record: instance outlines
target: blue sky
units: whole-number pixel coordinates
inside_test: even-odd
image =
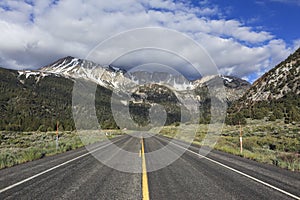
[[[243,22],[247,25],[253,27],[258,29],[256,30],[263,30],[267,31],[284,40],[290,45],[292,45],[294,41],[299,39],[300,28],[300,24],[298,19],[300,19],[300,1],[298,0],[245,0],[228,0],[224,1],[216,0],[212,0],[210,4],[216,4],[226,12],[226,19],[237,19]]]
[[[298,19],[300,19],[300,0],[228,0],[224,1],[216,0],[191,1],[173,0],[126,0],[118,1],[46,0],[42,1],[38,0],[1,0],[0,5],[0,67],[15,69],[37,69],[65,56],[70,55],[84,59],[93,47],[113,35],[136,28],[151,27],[161,27],[175,30],[190,37],[205,48],[218,67],[221,74],[238,76],[252,82],[296,50],[300,45],[300,28]],[[138,62],[143,63],[143,57],[124,59],[121,65],[126,66]],[[174,48],[185,50],[190,48],[174,41],[170,45]],[[156,40],[156,42],[165,42],[168,38],[152,38],[148,36],[147,40]],[[171,59],[160,57],[156,62],[166,63]],[[192,71],[186,70],[186,76],[194,78]],[[169,65],[177,65],[173,61]],[[112,48],[119,45],[113,44]],[[107,64],[104,59],[102,64]],[[116,47],[113,51],[119,51]],[[181,63],[177,63],[179,68]]]

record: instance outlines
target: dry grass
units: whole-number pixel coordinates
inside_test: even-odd
[[[75,149],[83,146],[89,144],[97,142],[103,139],[105,137],[87,137],[83,138],[76,132],[59,132],[59,144],[57,149],[56,144],[56,132],[0,132],[0,141],[1,145],[0,152],[0,169],[3,168],[30,161],[42,158],[45,156],[53,155]],[[109,130],[104,132],[106,132],[108,139],[122,133],[119,131]],[[95,136],[95,134],[88,134],[91,135]],[[97,134],[100,135],[104,134]]]
[[[276,166],[294,171],[300,171],[300,124],[284,124],[284,121],[279,120],[272,122],[261,120],[251,120],[243,128],[243,153],[240,152],[239,135],[240,126],[224,126],[221,133],[218,138],[217,143],[213,147],[218,150],[250,159],[255,160],[259,162],[271,164]],[[204,144],[203,140],[207,135],[208,125],[190,125],[189,130],[197,130],[193,143],[200,145],[212,145],[208,143]],[[161,134],[170,137],[176,137],[177,130],[175,126],[166,126],[161,132]],[[177,138],[183,140],[188,141],[184,138]]]

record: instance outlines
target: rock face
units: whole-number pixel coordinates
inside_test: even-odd
[[[225,87],[228,102],[230,103],[240,98],[251,86],[248,82],[239,78],[231,76],[217,76],[203,77],[194,81],[190,81],[180,74],[172,74],[165,72],[155,72],[141,71],[129,72],[113,66],[102,66],[93,62],[68,56],[57,61],[36,71],[19,71],[19,74],[28,77],[32,75],[37,76],[38,81],[42,77],[52,74],[63,77],[73,79],[79,78],[91,81],[110,90],[126,90],[130,85],[134,86],[154,83],[152,84],[164,85],[175,91],[179,94],[185,95],[184,94],[198,90],[205,86],[210,82],[217,78],[221,78]],[[204,98],[199,96],[194,97],[198,99]]]
[[[204,77],[201,79],[195,81],[194,83],[194,87],[196,91],[202,90],[211,82],[219,80],[224,83],[223,84],[225,89],[227,101],[230,104],[235,101],[241,98],[251,86],[252,85],[248,82],[242,79],[236,77],[230,76],[211,76],[209,77]],[[219,96],[215,92],[214,96]]]
[[[68,56],[57,61],[47,66],[41,68],[39,71],[43,73],[54,74],[68,78],[74,79],[79,78],[91,81],[97,84],[107,88],[112,89],[120,88],[126,84],[129,80],[124,77],[124,71],[118,68],[110,66],[102,66],[93,62],[89,61]]]
[[[129,102],[120,101],[120,104],[129,105],[131,110],[131,114],[135,121],[143,125],[148,123],[149,108],[155,104],[159,104],[163,106],[167,112],[167,125],[181,120],[183,115],[188,122],[190,110],[199,105],[200,109],[205,108],[209,115],[210,101],[209,99],[211,94],[217,97],[221,93],[217,89],[210,93],[207,86],[212,82],[217,80],[224,84],[227,96],[227,102],[230,103],[241,97],[251,85],[247,82],[236,77],[222,76],[218,76],[204,77],[198,80],[191,81],[180,75],[163,72],[148,72],[143,71],[127,72],[115,66],[102,66],[93,62],[68,56],[57,61],[38,70],[23,70],[19,71],[0,68],[0,90],[3,95],[0,99],[0,115],[2,119],[0,125],[0,130],[21,130],[19,131],[45,129],[54,130],[57,119],[66,130],[71,130],[75,128],[72,116],[72,90],[75,82],[79,79],[95,83],[98,85],[95,97],[95,103],[97,111],[97,116],[102,127],[111,128],[116,128],[117,126],[111,113],[111,100],[113,91],[117,93],[126,91],[130,93]],[[183,108],[183,112],[179,111]]]
[[[268,101],[278,101],[284,98],[288,95],[296,96],[295,98],[299,97],[300,91],[300,47],[296,52],[291,55],[284,61],[279,64],[274,68],[265,74],[254,83],[247,93],[245,93],[237,105],[237,106],[241,108],[256,104],[257,102]]]
[[[194,107],[199,105],[199,109],[205,113],[204,115],[209,115],[211,106],[211,97],[215,97],[220,100],[225,101],[230,105],[235,101],[243,96],[243,94],[252,86],[248,82],[239,78],[231,76],[219,76],[217,75],[205,77],[192,81],[186,79],[183,75],[165,72],[135,71],[126,71],[114,66],[102,66],[93,62],[68,56],[57,61],[36,71],[20,71],[19,74],[27,77],[34,76],[37,81],[49,74],[73,80],[78,79],[82,79],[93,82],[109,90],[117,92],[125,92],[131,95],[131,100],[133,104],[142,107],[152,105],[156,103],[163,104],[172,116],[177,116],[173,121],[180,120],[179,107],[184,104],[186,112],[197,109]],[[208,87],[218,82],[218,86]],[[138,109],[136,109],[136,114],[138,114]],[[221,89],[219,86],[224,86]]]
[[[183,76],[179,74],[172,74],[165,72],[154,72],[140,71],[136,71],[128,74],[127,77],[138,84],[140,84],[151,83],[151,82],[163,85],[163,84],[169,86],[173,89],[177,91],[180,91],[191,90],[194,88],[194,84]]]

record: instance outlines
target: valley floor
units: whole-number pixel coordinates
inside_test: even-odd
[[[300,124],[284,124],[284,122],[279,120],[273,122],[260,120],[252,120],[242,127],[243,143],[243,153],[240,152],[240,144],[239,140],[240,134],[240,126],[224,126],[219,135],[216,135],[217,142],[213,147],[214,149],[254,160],[260,162],[269,164],[293,171],[300,171]],[[76,132],[59,132],[59,144],[57,148],[55,139],[56,137],[56,132],[0,132],[0,141],[1,145],[0,152],[0,168],[3,168],[34,160],[47,156],[69,151],[84,146],[81,139]],[[193,139],[194,145],[203,145],[202,141],[207,135],[208,125],[203,125],[183,124],[179,126],[166,126],[159,133],[170,138],[177,137],[175,138],[185,141],[188,139],[183,136],[181,138],[175,135],[180,131],[187,133],[182,135],[191,134],[197,130]],[[120,131],[106,130],[110,138],[120,134],[125,134]],[[89,143],[93,143],[102,139],[100,137],[90,139]]]

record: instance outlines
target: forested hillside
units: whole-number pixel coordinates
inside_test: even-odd
[[[265,118],[268,120],[273,121],[277,119],[283,119],[287,123],[291,123],[300,121],[300,47],[296,52],[291,55],[284,61],[258,79],[243,97],[232,106],[229,111],[228,123],[235,123],[238,121],[245,122],[244,118],[261,119]]]

